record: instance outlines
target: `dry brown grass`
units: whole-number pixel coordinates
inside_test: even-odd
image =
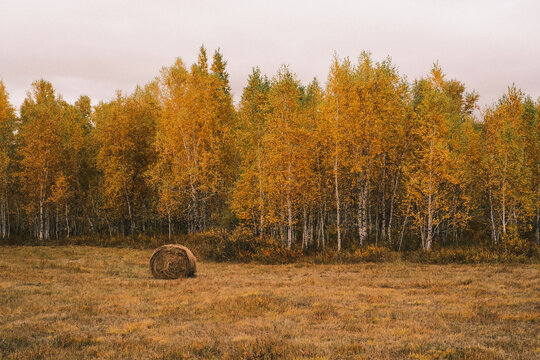
[[[406,263],[347,265],[262,265],[198,263],[198,277],[192,279],[154,280],[147,266],[152,250],[79,247],[0,247],[0,358],[15,359],[286,359],[316,358],[321,359],[532,359],[539,357],[540,265],[423,265]]]

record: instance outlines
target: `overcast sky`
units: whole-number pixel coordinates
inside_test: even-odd
[[[176,57],[181,57],[186,64],[194,63],[201,43],[207,47],[210,54],[219,47],[227,60],[233,94],[238,102],[252,67],[257,66],[271,77],[281,64],[288,64],[304,84],[314,77],[325,82],[333,52],[356,59],[362,50],[371,51],[375,60],[383,60],[388,54],[410,82],[426,73],[437,59],[449,78],[456,78],[479,93],[482,107],[494,101],[513,83],[534,98],[540,97],[540,0],[502,0],[336,1],[253,0],[239,1],[179,1],[61,0],[52,1],[0,0],[0,78],[4,81],[13,104],[19,107],[33,81],[42,78],[51,81],[57,92],[70,102],[82,94],[89,95],[95,103],[112,98],[116,90],[131,92],[137,84],[143,85],[158,75],[161,67],[172,65]]]

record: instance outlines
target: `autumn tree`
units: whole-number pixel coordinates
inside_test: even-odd
[[[297,179],[300,204],[302,229],[302,249],[306,248],[314,244],[316,223],[322,220],[317,214],[325,213],[324,204],[327,198],[327,186],[322,185],[326,182],[328,172],[323,159],[328,158],[322,136],[322,105],[324,93],[316,78],[307,87],[301,88],[302,92],[300,102],[297,144]],[[322,234],[317,235],[319,247],[323,245]],[[321,230],[322,224],[318,224]]]
[[[530,136],[529,131],[534,131],[537,126],[535,122],[535,115],[526,113],[523,93],[514,87],[510,87],[505,95],[493,106],[486,111],[484,118],[484,152],[485,186],[489,207],[489,221],[491,225],[491,234],[493,243],[498,243],[511,233],[516,235],[525,232],[525,226],[537,210],[537,188],[538,180],[533,178],[534,174],[538,172],[538,163],[534,160],[537,152],[537,131]]]
[[[76,229],[83,230],[86,223],[92,233],[96,231],[91,215],[91,187],[96,185],[95,153],[92,141],[91,105],[89,96],[82,96],[72,105],[61,101],[62,111],[62,119],[59,129],[62,151],[59,177],[53,187],[51,202],[56,208],[56,230],[58,235],[62,226],[67,237]]]
[[[344,140],[347,136],[347,126],[352,120],[350,107],[354,102],[354,91],[353,70],[350,61],[347,59],[340,61],[336,55],[333,60],[328,78],[324,103],[324,114],[327,124],[327,133],[331,140],[333,151],[332,156],[333,178],[336,221],[337,251],[340,251],[342,244],[342,207],[343,203],[342,199],[343,187],[347,182],[343,181],[342,177],[347,173],[344,169]]]
[[[540,97],[535,103],[531,98],[527,97],[524,102],[523,126],[524,128],[525,141],[526,165],[531,174],[530,189],[532,201],[532,215],[531,223],[535,241],[537,245],[540,245]]]
[[[32,84],[32,90],[28,94],[21,107],[21,120],[19,138],[20,145],[19,152],[21,159],[21,166],[19,174],[25,200],[27,213],[31,222],[35,224],[35,233],[39,240],[49,239],[50,233],[50,219],[53,214],[53,210],[50,205],[52,189],[57,180],[59,174],[62,155],[62,146],[59,130],[62,119],[62,109],[51,83],[40,79]]]
[[[271,236],[289,248],[325,251],[330,243],[338,252],[371,244],[398,249],[430,248],[490,238],[495,245],[519,238],[540,241],[540,100],[535,101],[513,87],[476,120],[478,95],[468,91],[461,81],[447,79],[439,66],[434,65],[429,75],[410,84],[388,57],[379,62],[363,51],[355,62],[334,56],[324,88],[315,80],[304,85],[287,66],[281,66],[271,81],[256,67],[249,76],[237,110],[233,105],[227,63],[218,49],[210,59],[202,46],[195,64],[187,66],[179,59],[171,66],[163,69],[159,78],[127,95],[119,92],[114,100],[93,106],[85,95],[71,105],[55,92],[51,84],[43,80],[34,83],[17,116],[0,81],[0,230],[3,236],[31,234],[41,240],[90,234],[168,233],[169,238],[180,232],[196,233],[215,228],[250,227],[254,236]]]
[[[248,79],[248,84],[244,89],[238,111],[238,121],[236,131],[239,147],[240,164],[238,178],[235,184],[232,196],[232,209],[241,221],[251,225],[255,233],[262,236],[267,229],[267,198],[265,182],[267,178],[262,166],[266,163],[263,141],[266,131],[266,119],[269,108],[268,99],[270,84],[266,76],[262,76],[259,68],[254,68]]]
[[[0,205],[0,222],[2,238],[9,237],[10,233],[10,201],[12,197],[11,193],[14,189],[14,179],[15,163],[14,165],[15,137],[14,135],[16,118],[14,108],[10,103],[8,94],[2,81],[0,81],[0,192],[1,196]]]
[[[306,247],[313,242],[316,217],[319,205],[320,179],[317,175],[317,166],[321,156],[317,134],[321,119],[320,110],[322,91],[316,79],[304,89],[287,67],[281,67],[271,83],[261,76],[259,70],[255,68],[244,91],[239,111],[239,128],[238,132],[242,162],[240,176],[236,185],[233,200],[233,208],[240,219],[252,224],[261,234],[269,229],[272,234],[278,233],[284,244],[291,248],[299,232],[302,234],[302,247]]]
[[[138,231],[143,231],[147,224],[148,216],[152,200],[152,191],[146,180],[146,172],[152,165],[155,159],[155,152],[153,146],[155,135],[155,125],[160,109],[157,97],[157,84],[151,83],[143,88],[138,87],[131,96],[125,96],[118,92],[116,99],[108,103],[102,103],[97,106],[93,118],[96,127],[95,138],[99,145],[97,156],[97,166],[102,175],[101,186],[104,201],[103,205],[106,210],[104,216],[111,234],[114,229],[123,234],[134,234]],[[116,222],[116,226],[110,222]]]
[[[296,175],[298,170],[296,167],[298,122],[300,117],[300,105],[299,101],[301,96],[299,84],[294,75],[285,67],[281,67],[277,74],[273,79],[269,95],[269,110],[266,122],[266,135],[264,139],[264,145],[267,150],[266,159],[266,173],[271,179],[268,183],[268,190],[270,217],[270,223],[278,226],[282,238],[289,248],[292,246],[295,229],[295,217],[298,203]]]
[[[389,59],[375,63],[368,52],[363,52],[359,58],[358,63],[354,69],[354,94],[351,112],[353,120],[348,128],[349,158],[352,187],[352,202],[356,202],[359,244],[363,245],[368,238],[370,230],[374,230],[375,243],[387,240],[391,243],[395,210],[402,179],[402,171],[408,152],[410,141],[410,120],[408,116],[409,89],[407,83],[399,75],[396,68]],[[368,213],[375,215],[373,219],[369,219]],[[374,206],[373,212],[368,208]]]
[[[457,139],[452,137],[465,120],[464,117],[470,114],[477,98],[474,94],[465,94],[460,83],[445,80],[443,72],[439,66],[435,64],[428,78],[415,82],[413,104],[414,130],[414,147],[412,151],[412,156],[406,168],[407,174],[406,192],[413,210],[411,214],[414,221],[414,228],[419,231],[422,242],[422,246],[426,251],[431,249],[436,231],[440,230],[443,224],[448,221],[461,221],[461,225],[465,225],[468,218],[464,214],[456,213],[456,209],[465,208],[470,197],[463,191],[459,191],[460,187],[464,187],[468,181],[464,172],[460,172],[459,165],[459,150]],[[455,86],[460,87],[458,92],[453,91]]]
[[[158,120],[157,135],[155,145],[159,155],[156,166],[148,173],[160,195],[160,209],[167,214],[170,230],[173,215],[181,215],[187,223],[187,230],[191,233],[209,228],[212,219],[217,223],[219,217],[225,210],[226,199],[232,187],[236,169],[236,158],[233,137],[234,120],[235,116],[228,81],[228,75],[225,69],[226,64],[219,50],[215,52],[211,69],[208,69],[208,61],[205,47],[201,47],[198,60],[188,71],[180,59],[172,67],[164,69],[160,80],[162,113]]]

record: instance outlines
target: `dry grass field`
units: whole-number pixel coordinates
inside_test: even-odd
[[[152,279],[148,265],[151,250],[80,247],[0,247],[0,359],[355,359],[538,359],[540,355],[539,323],[540,317],[540,265],[425,265],[406,263],[346,265],[275,265],[199,263],[197,278],[171,281]]]

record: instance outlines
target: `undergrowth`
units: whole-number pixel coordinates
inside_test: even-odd
[[[3,240],[2,245],[45,245],[58,246],[71,245],[140,248],[155,248],[167,243],[175,243],[182,244],[190,248],[198,258],[218,262],[235,262],[246,263],[253,262],[265,264],[279,264],[301,262],[319,264],[385,262],[407,261],[417,263],[436,264],[503,263],[540,263],[540,246],[523,239],[514,237],[506,239],[499,245],[481,245],[462,247],[436,247],[429,251],[420,250],[397,251],[386,246],[376,246],[372,244],[338,252],[333,248],[318,249],[313,247],[305,249],[295,247],[291,248],[269,236],[254,236],[247,230],[238,227],[235,231],[213,230],[201,233],[176,235],[171,239],[165,236],[150,236],[146,235],[105,237],[83,236],[50,240],[46,244],[33,239],[20,239]]]

